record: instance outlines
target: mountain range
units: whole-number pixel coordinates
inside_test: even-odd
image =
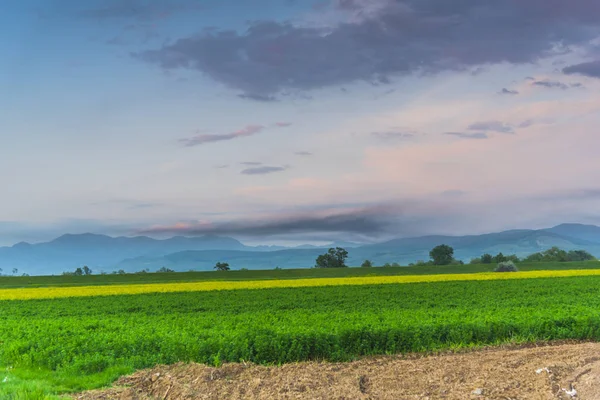
[[[600,227],[592,225],[572,224],[562,224],[551,228],[538,230],[524,229],[477,235],[459,236],[446,236],[436,235],[388,240],[380,243],[365,245],[349,242],[335,242],[325,246],[304,245],[295,247],[271,246],[248,246],[233,238],[213,235],[194,237],[179,236],[160,240],[144,236],[132,237],[115,237],[93,234],[66,234],[48,242],[33,244],[22,242],[9,247],[0,247],[0,268],[4,274],[12,273],[13,268],[18,269],[18,274],[43,275],[59,274],[87,264],[96,273],[123,269],[129,273],[146,269],[154,271],[164,266],[177,271],[198,270],[210,270],[217,261],[228,262],[233,269],[309,268],[314,265],[316,257],[330,247],[345,247],[349,252],[348,265],[360,265],[364,259],[370,259],[376,265],[397,262],[403,265],[420,260],[427,260],[430,249],[440,244],[448,244],[454,248],[456,258],[465,261],[485,253],[495,254],[499,252],[524,256],[556,246],[566,250],[581,249],[586,250],[596,256],[600,256]]]

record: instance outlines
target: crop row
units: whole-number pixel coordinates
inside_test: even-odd
[[[475,281],[566,277],[583,276],[600,276],[600,269],[581,270],[526,271],[515,273],[481,273],[418,275],[349,277],[341,278],[321,278],[286,280],[230,281],[185,282],[161,284],[144,284],[66,287],[53,287],[6,289],[0,289],[0,300],[50,299],[55,298],[102,296],[158,293],[232,290],[286,288],[338,286],[376,285],[385,284],[400,284],[426,282]]]

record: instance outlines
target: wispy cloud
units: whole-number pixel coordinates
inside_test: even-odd
[[[471,124],[468,128],[468,130],[479,131],[487,131],[503,133],[514,133],[513,127],[505,123],[498,121],[487,121],[483,122],[478,122]]]
[[[520,93],[516,90],[510,90],[506,88],[503,88],[499,93],[499,94],[508,95],[517,95]]]
[[[187,138],[180,139],[180,142],[186,147],[192,147],[208,143],[214,142],[225,141],[243,137],[251,136],[261,132],[266,128],[262,125],[249,125],[239,130],[225,134],[202,134]]]
[[[164,2],[149,2],[141,0],[102,0],[102,7],[91,8],[87,8],[79,12],[82,17],[99,20],[120,19],[127,19],[156,20],[165,19],[176,13],[187,12],[202,11],[205,7],[193,0],[179,0]]]
[[[294,153],[295,155],[302,156],[312,156],[313,154],[312,152],[306,151],[298,151]]]
[[[542,81],[536,81],[532,82],[532,85],[537,86],[549,88],[556,88],[564,90],[566,90],[570,87],[568,85],[557,81],[544,80]]]
[[[488,139],[488,135],[486,133],[482,132],[471,133],[459,132],[446,132],[443,134],[453,136],[465,139]]]
[[[244,161],[246,162],[240,162],[241,165],[252,166],[257,166],[262,165],[262,162],[248,161]]]
[[[237,95],[239,98],[261,102],[275,102],[279,101],[275,96],[258,94],[254,93],[245,93]]]
[[[381,131],[371,132],[371,135],[376,138],[385,140],[396,139],[403,139],[412,138],[417,134],[413,131],[397,130],[391,130],[387,131]]]
[[[292,125],[292,123],[290,122],[277,122],[273,125],[280,127],[288,127]]]
[[[246,175],[264,175],[287,170],[289,168],[286,166],[257,166],[259,167],[248,168],[241,171],[240,173]]]

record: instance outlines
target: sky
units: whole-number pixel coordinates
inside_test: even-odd
[[[600,223],[600,2],[594,0],[128,0],[20,0],[1,5],[0,26],[0,245],[48,240],[62,234],[89,232],[123,236],[229,235],[250,243],[296,244],[346,240],[369,243],[389,238],[433,234],[472,234],[518,228],[544,228],[563,222]]]

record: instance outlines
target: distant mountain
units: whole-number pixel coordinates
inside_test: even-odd
[[[405,265],[412,262],[429,259],[429,250],[440,244],[448,244],[454,248],[456,257],[465,261],[485,253],[495,254],[499,252],[523,256],[557,246],[566,250],[584,249],[600,257],[600,227],[580,224],[562,224],[552,228],[537,230],[512,230],[496,233],[462,236],[446,236],[436,235],[397,239],[375,244],[365,245],[349,242],[336,242],[322,246],[304,245],[291,248],[280,246],[246,246],[234,238],[212,235],[191,238],[181,236],[160,240],[144,236],[134,237],[114,237],[92,234],[67,234],[46,243],[32,244],[22,242],[10,247],[0,247],[0,266],[6,274],[15,268],[33,275],[46,274],[58,274],[85,265],[89,266],[96,272],[122,269],[131,272],[147,269],[154,271],[164,266],[178,271],[211,269],[217,261],[228,262],[232,268],[267,269],[278,267],[285,268],[308,268],[314,265],[316,257],[330,247],[345,247],[349,252],[348,264],[358,266],[366,259],[370,259],[376,265],[395,262]]]
[[[593,225],[575,224],[571,223],[569,224],[563,224],[544,230],[546,231],[558,234],[567,237],[583,240],[600,244],[600,227]]]
[[[234,238],[211,235],[192,238],[179,236],[163,240],[158,240],[143,236],[135,237],[111,237],[103,235],[89,234],[67,234],[48,242],[36,244],[20,243],[13,246],[0,248],[0,267],[6,271],[16,268],[30,274],[59,273],[63,271],[72,270],[83,265],[88,265],[93,268],[103,267],[108,268],[115,265],[124,259],[143,256],[150,257],[158,257],[168,254],[188,250],[243,250],[248,248]]]

